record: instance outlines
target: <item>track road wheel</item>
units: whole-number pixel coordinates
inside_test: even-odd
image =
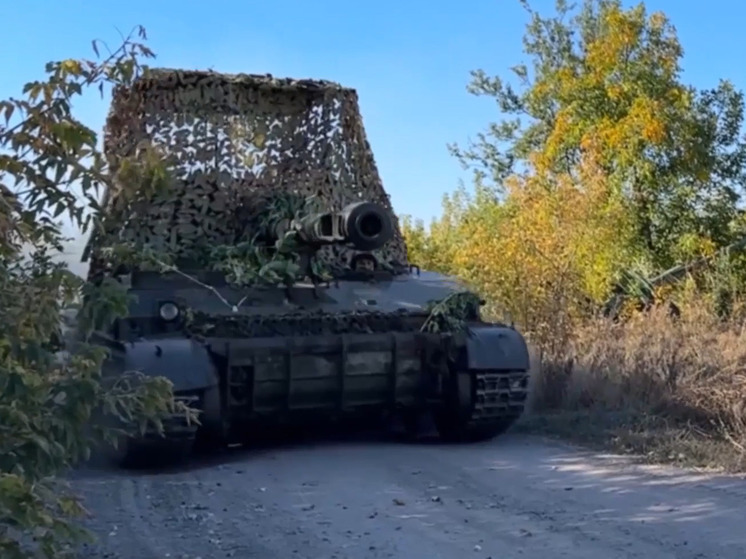
[[[196,453],[205,455],[220,451],[226,447],[227,443],[227,435],[229,426],[222,402],[220,386],[216,385],[205,390],[202,396],[202,413],[200,417],[201,424],[197,430],[194,450]]]
[[[118,467],[126,469],[138,469],[155,468],[182,462],[186,460],[192,451],[194,440],[193,436],[176,439],[165,438],[161,439],[145,439],[130,437],[121,437],[116,449],[111,449],[111,458]]]
[[[415,442],[426,429],[423,428],[423,423],[426,416],[418,410],[404,410],[394,415],[388,422],[388,431],[394,439],[404,442]]]

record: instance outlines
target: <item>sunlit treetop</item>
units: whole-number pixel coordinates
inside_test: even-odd
[[[523,48],[530,61],[513,67],[510,81],[475,70],[469,92],[494,97],[504,118],[491,124],[468,149],[451,148],[464,164],[474,166],[480,182],[489,182],[498,193],[504,193],[505,178],[518,171],[577,174],[582,152],[593,151],[615,188],[625,195],[637,222],[639,241],[662,266],[690,253],[678,240],[695,235],[705,244],[730,242],[738,202],[746,182],[746,148],[740,136],[744,97],[727,82],[721,82],[716,89],[700,91],[681,82],[680,62],[684,52],[672,25],[663,13],[649,13],[642,3],[626,10],[618,0],[587,0],[577,10],[558,0],[554,15],[543,16],[521,0],[529,15]]]

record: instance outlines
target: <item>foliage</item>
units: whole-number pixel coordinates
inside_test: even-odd
[[[279,284],[289,286],[308,277],[315,282],[328,281],[331,277],[330,272],[317,257],[314,248],[303,241],[296,225],[319,210],[317,200],[290,193],[272,193],[259,197],[254,195],[241,201],[232,216],[226,218],[234,220],[236,234],[230,243],[188,247],[180,251],[156,250],[151,246],[123,240],[121,223],[130,214],[137,214],[137,204],[146,204],[156,192],[163,193],[173,184],[167,156],[153,146],[142,146],[141,152],[123,161],[117,176],[117,183],[120,189],[116,201],[101,218],[101,233],[94,238],[90,246],[95,256],[105,262],[107,270],[126,269],[156,270],[166,273],[176,273],[203,284],[182,271],[187,267],[224,273],[227,281],[237,287],[256,285],[274,286]]]
[[[537,366],[532,395],[533,428],[545,427],[549,432],[637,456],[655,462],[677,462],[682,465],[716,467],[743,472],[746,467],[746,370],[746,334],[740,321],[723,321],[715,312],[708,298],[693,294],[681,305],[681,316],[674,318],[663,308],[655,308],[644,314],[633,314],[627,321],[614,321],[604,318],[590,320],[576,330],[573,341],[562,353],[547,357]]]
[[[682,49],[674,30],[663,13],[648,14],[643,4],[625,10],[618,0],[586,0],[578,10],[559,0],[554,15],[540,15],[522,0],[530,18],[523,41],[530,62],[512,68],[514,79],[490,76],[475,70],[469,92],[493,97],[506,119],[492,124],[466,150],[452,145],[453,153],[475,172],[474,195],[462,189],[444,200],[443,215],[428,227],[405,218],[402,226],[414,263],[458,276],[476,286],[487,297],[487,310],[499,318],[508,315],[539,343],[557,347],[569,343],[574,328],[601,309],[612,293],[620,290],[653,301],[673,290],[647,284],[647,280],[683,261],[699,257],[712,257],[719,248],[738,242],[746,229],[737,207],[746,175],[746,145],[739,135],[744,112],[742,94],[724,81],[713,91],[698,91],[681,82],[679,65]],[[706,265],[686,272],[695,275],[698,287],[720,291],[721,305],[733,299],[734,285],[746,279],[744,260],[731,254],[717,258],[720,273]]]
[[[316,200],[291,193],[273,193],[264,197],[252,200],[248,213],[241,220],[244,230],[234,244],[217,247],[209,252],[208,263],[211,269],[226,272],[227,280],[237,285],[265,284],[290,286],[308,277],[317,282],[330,279],[330,274],[316,257],[315,251],[304,242],[298,229],[292,226],[320,210]]]
[[[485,295],[488,309],[495,318],[509,313],[541,356],[534,366],[533,409],[541,414],[559,412],[546,420],[555,434],[565,417],[578,417],[565,434],[596,433],[595,441],[662,459],[682,451],[708,465],[726,461],[743,470],[746,451],[743,351],[746,268],[744,213],[740,212],[746,168],[746,148],[742,137],[743,95],[724,80],[714,90],[697,90],[682,83],[679,66],[682,50],[674,29],[662,13],[648,14],[643,4],[625,10],[619,0],[585,0],[578,10],[559,0],[554,15],[540,15],[522,0],[530,17],[523,43],[530,62],[514,67],[511,80],[474,71],[469,92],[494,98],[505,119],[492,124],[467,148],[452,146],[453,153],[474,172],[474,195],[461,189],[444,200],[443,215],[428,228],[405,217],[403,227],[413,263],[466,279]],[[617,307],[614,319],[598,316],[611,305]],[[677,314],[659,304],[664,301],[676,303]]]
[[[422,221],[413,221],[410,216],[402,216],[401,223],[401,229],[406,239],[409,253],[415,256],[430,269],[446,273],[456,272],[453,263],[461,242],[467,243],[471,240],[463,234],[462,225],[470,219],[477,208],[494,207],[490,205],[491,199],[486,192],[477,190],[475,199],[462,189],[451,196],[445,196],[443,202],[443,212],[441,218],[430,223],[427,229]],[[480,195],[488,195],[483,199]]]
[[[0,101],[0,112],[6,122],[0,125],[0,299],[0,431],[0,556],[11,558],[38,556],[61,558],[84,533],[70,522],[84,511],[75,498],[66,494],[54,476],[87,457],[96,442],[114,442],[121,431],[106,427],[109,418],[121,419],[127,429],[153,424],[158,429],[164,412],[188,412],[173,402],[170,383],[162,378],[147,378],[135,372],[115,379],[101,377],[101,364],[105,353],[82,340],[59,351],[64,334],[61,320],[64,309],[79,301],[83,294],[97,302],[80,318],[85,332],[105,324],[123,310],[122,292],[107,282],[99,286],[83,282],[53,257],[61,251],[62,229],[55,220],[63,216],[84,232],[99,223],[98,188],[112,184],[112,175],[97,144],[97,134],[73,116],[73,103],[91,89],[103,92],[112,85],[128,84],[145,70],[139,59],[153,56],[148,48],[128,37],[102,61],[68,59],[46,65],[47,79],[26,84],[23,98]]]
[[[476,167],[478,181],[490,180],[492,187],[502,193],[506,178],[525,165],[541,174],[573,173],[589,150],[594,151],[604,173],[625,199],[638,234],[633,240],[656,266],[663,268],[731,241],[739,233],[731,229],[745,182],[746,145],[740,136],[744,105],[742,93],[723,81],[715,89],[698,91],[681,83],[679,62],[683,52],[672,25],[662,13],[647,14],[644,4],[625,10],[620,0],[586,0],[576,13],[564,0],[557,0],[555,15],[543,17],[522,0],[531,18],[524,37],[524,48],[532,62],[511,68],[518,84],[475,70],[469,89],[473,94],[494,97],[507,119],[491,125],[469,149],[451,148],[464,164]]]
[[[410,246],[411,259],[419,265],[454,274],[476,287],[487,298],[487,312],[518,323],[525,331],[541,339],[558,341],[559,325],[567,326],[586,312],[589,301],[599,304],[606,298],[614,279],[634,257],[624,237],[633,236],[633,228],[623,204],[595,163],[590,159],[579,169],[577,180],[568,174],[553,179],[552,188],[547,188],[548,180],[540,176],[511,178],[506,184],[507,198],[503,201],[475,198],[464,212],[468,219],[444,212],[443,222],[449,223],[453,254],[450,266],[444,267],[425,250],[426,244]],[[442,230],[436,224],[429,236],[421,229],[419,234],[428,242],[434,236],[439,243],[446,244],[447,238],[437,236]],[[404,233],[408,242],[413,232],[405,221]]]

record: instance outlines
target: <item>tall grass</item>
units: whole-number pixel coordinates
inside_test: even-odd
[[[606,319],[590,319],[575,327],[566,345],[542,351],[532,389],[531,410],[527,424],[544,430],[607,445],[611,442],[617,449],[645,454],[656,460],[676,460],[690,464],[740,470],[746,468],[746,327],[741,319],[721,320],[706,301],[696,300],[683,307],[680,317],[671,317],[665,308],[657,308],[619,323]]]

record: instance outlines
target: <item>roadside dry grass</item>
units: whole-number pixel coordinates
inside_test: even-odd
[[[624,323],[601,320],[590,321],[575,331],[570,345],[552,355],[544,353],[538,364],[532,390],[530,412],[515,429],[563,438],[590,446],[639,456],[648,461],[712,468],[730,471],[746,471],[746,329],[742,321],[722,322],[702,304],[694,304],[683,310],[681,318],[670,318],[662,309],[636,316]]]

